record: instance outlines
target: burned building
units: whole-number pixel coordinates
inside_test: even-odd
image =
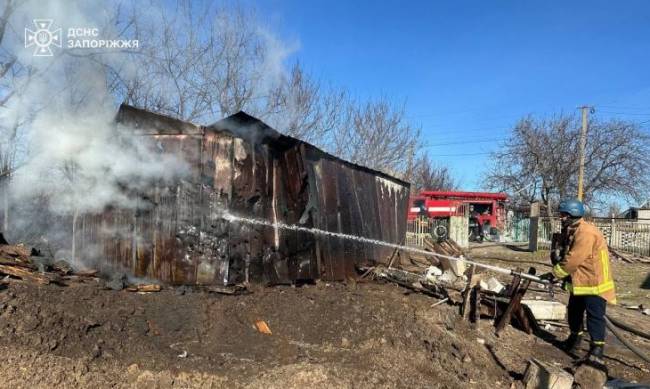
[[[356,264],[386,261],[394,249],[287,227],[298,226],[353,235],[401,244],[405,236],[409,184],[386,174],[339,159],[305,142],[279,133],[261,121],[241,111],[210,126],[199,126],[122,104],[115,119],[118,124],[135,130],[138,135],[149,138],[160,153],[171,153],[186,161],[190,172],[176,185],[156,186],[139,198],[143,205],[136,210],[108,209],[101,215],[86,215],[77,228],[76,239],[80,247],[95,247],[107,263],[126,269],[137,276],[152,278],[174,284],[229,284],[243,281],[285,283],[316,279],[339,280],[354,276]],[[256,223],[229,220],[225,215],[256,219]],[[105,233],[119,230],[123,233]]]

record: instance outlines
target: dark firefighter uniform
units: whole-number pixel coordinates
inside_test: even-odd
[[[556,278],[565,280],[565,288],[571,293],[568,308],[568,319],[571,335],[565,343],[568,348],[574,348],[579,341],[582,331],[584,314],[587,313],[587,328],[592,342],[590,353],[598,357],[602,356],[605,334],[605,315],[607,303],[616,304],[615,288],[610,265],[607,244],[601,232],[593,225],[579,218],[566,228],[566,251],[553,268],[552,273]]]

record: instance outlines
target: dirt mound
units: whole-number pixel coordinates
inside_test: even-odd
[[[389,285],[363,285],[321,284],[299,287],[261,288],[246,296],[229,296],[191,292],[182,294],[169,288],[158,293],[142,294],[103,289],[99,284],[77,284],[67,287],[12,283],[6,291],[0,291],[0,346],[8,352],[10,362],[0,369],[12,386],[90,385],[99,386],[150,384],[166,386],[252,386],[256,387],[358,386],[460,387],[472,382],[511,382],[508,373],[498,366],[487,349],[476,341],[477,335],[457,321],[451,307],[440,306],[431,310],[432,299],[419,295],[405,295],[402,289]],[[253,325],[258,320],[265,320],[273,335],[262,334]]]
[[[254,288],[251,294],[232,296],[183,288],[175,289],[165,288],[155,293],[139,293],[106,289],[102,280],[91,279],[66,286],[34,284],[15,280],[0,292],[0,350],[5,356],[0,372],[6,387],[264,387],[443,387],[507,387],[521,379],[528,359],[533,356],[557,363],[569,370],[573,360],[548,342],[508,326],[496,339],[491,320],[482,320],[477,330],[459,319],[457,307],[444,305],[430,306],[438,300],[390,284],[364,283],[346,285],[321,283],[296,287]],[[649,378],[648,373],[623,362],[608,363],[615,376],[643,382]],[[254,324],[264,320],[272,335],[262,334]]]

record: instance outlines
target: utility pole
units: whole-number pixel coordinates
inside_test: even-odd
[[[583,186],[584,170],[585,156],[586,136],[588,125],[588,114],[591,110],[592,114],[594,111],[593,107],[587,106],[582,106],[578,108],[582,110],[582,126],[580,136],[579,151],[580,155],[579,166],[578,189],[577,197],[581,202],[583,199]]]

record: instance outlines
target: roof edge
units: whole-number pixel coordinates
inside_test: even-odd
[[[297,144],[302,144],[321,153],[323,157],[331,160],[335,160],[359,170],[365,171],[397,183],[410,189],[411,183],[384,172],[362,165],[357,164],[336,156],[306,141],[283,134],[279,132],[261,120],[243,111],[240,111],[205,127],[206,130],[215,131],[225,131],[231,134],[247,140],[252,143],[258,142],[265,143],[273,143],[282,147],[291,147]]]
[[[312,144],[294,137],[282,134],[261,120],[242,111],[226,117],[208,126],[203,126],[162,114],[152,112],[148,110],[122,103],[117,111],[114,121],[121,124],[131,126],[142,135],[203,135],[206,131],[225,132],[233,136],[246,140],[252,144],[256,143],[273,144],[283,149],[288,148],[301,144],[320,153],[324,158],[340,162],[355,169],[365,171],[397,183],[410,189],[411,183],[384,172],[362,165],[357,164],[331,154]]]
[[[138,132],[142,132],[142,135],[176,135],[180,134],[193,135],[198,135],[203,133],[202,127],[193,123],[162,114],[152,112],[148,110],[122,103],[118,109],[114,119],[115,122],[121,124],[132,127]]]

